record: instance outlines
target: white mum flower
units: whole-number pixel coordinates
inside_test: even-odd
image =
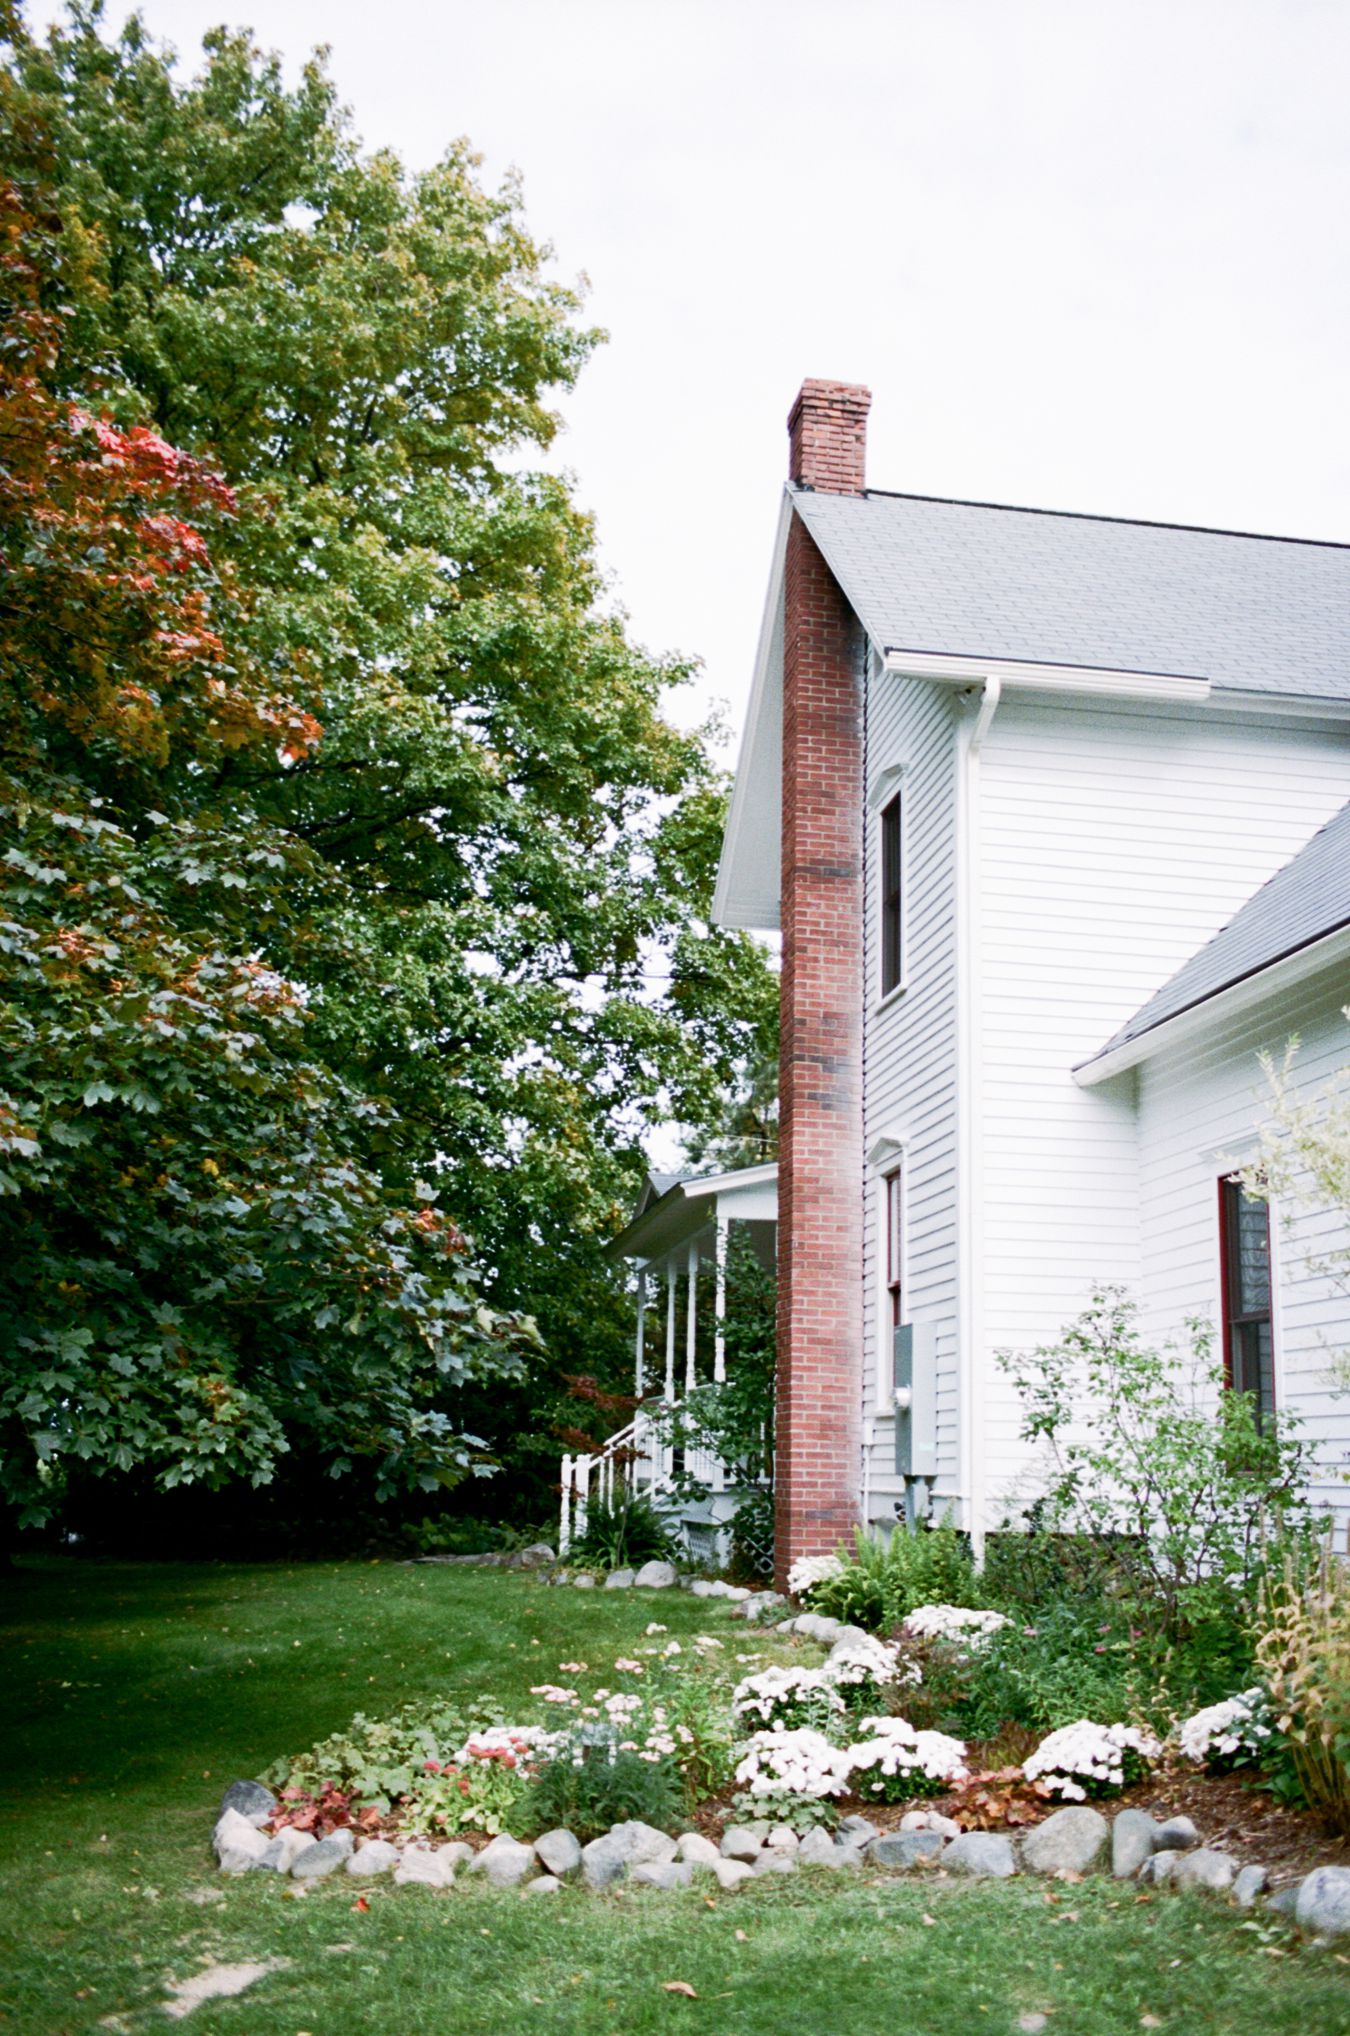
[[[787,1580],[788,1593],[794,1596],[802,1596],[816,1585],[842,1574],[845,1565],[837,1555],[801,1557],[789,1569]]]
[[[903,1622],[903,1631],[913,1638],[945,1640],[969,1647],[978,1647],[1011,1622],[1004,1615],[995,1611],[973,1609],[938,1603],[920,1606],[911,1611]]]
[[[1149,1767],[1161,1757],[1162,1744],[1148,1732],[1120,1723],[1105,1725],[1083,1720],[1048,1734],[1023,1765],[1027,1780],[1041,1780],[1052,1793],[1067,1800],[1082,1801],[1090,1794],[1105,1794],[1122,1788],[1129,1777]]]
[[[913,1784],[917,1792],[922,1785],[947,1786],[967,1778],[964,1743],[938,1731],[916,1730],[905,1719],[893,1717],[865,1717],[860,1724],[865,1737],[847,1749],[853,1774],[864,1778],[854,1784],[860,1792],[884,1793],[890,1780]]]
[[[844,1712],[845,1706],[828,1667],[821,1668],[773,1667],[743,1679],[733,1691],[733,1711],[741,1718],[756,1718],[766,1725],[786,1725],[804,1709],[810,1714],[825,1715]]]
[[[799,1796],[817,1800],[846,1793],[851,1765],[847,1751],[836,1748],[821,1733],[808,1729],[757,1732],[747,1743],[744,1755],[736,1769],[734,1778],[754,1796]]]
[[[1200,1710],[1177,1726],[1177,1736],[1182,1752],[1196,1764],[1236,1764],[1256,1757],[1272,1735],[1273,1729],[1266,1692],[1258,1686],[1227,1700]]]

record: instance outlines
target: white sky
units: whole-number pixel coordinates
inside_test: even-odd
[[[1350,539],[1350,462],[1345,393],[1350,314],[1350,3],[1338,0],[614,0],[144,0],[148,24],[194,60],[204,26],[243,20],[295,65],[315,42],[331,43],[333,74],[364,138],[423,166],[461,133],[483,150],[488,180],[519,166],[532,230],[554,241],[561,273],[591,276],[590,314],[612,334],[566,407],[562,456],[599,521],[604,556],[641,641],[702,656],[705,679],[680,718],[718,697],[742,719],[786,447],[785,412],[805,374],[865,381],[874,389],[868,476],[877,487]]]

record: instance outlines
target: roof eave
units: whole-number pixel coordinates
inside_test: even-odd
[[[1128,1071],[1214,1025],[1246,1011],[1328,967],[1350,959],[1350,923],[1345,923],[1277,959],[1223,986],[1127,1040],[1107,1049],[1073,1069],[1073,1078],[1079,1087],[1093,1087]]]
[[[793,513],[793,494],[783,491],[748,711],[729,807],[711,913],[713,923],[727,928],[774,931],[779,923],[779,840],[781,829],[781,658],[774,656],[782,609],[787,538]]]

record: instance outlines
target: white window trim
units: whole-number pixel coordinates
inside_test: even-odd
[[[900,1239],[901,1321],[910,1321],[910,1148],[907,1138],[890,1134],[873,1142],[868,1155],[872,1176],[872,1194],[877,1244],[874,1287],[875,1362],[873,1368],[873,1418],[894,1418],[893,1350],[890,1338],[890,1292],[888,1278],[889,1241],[887,1195],[887,1178],[898,1171],[900,1178]]]
[[[873,1014],[885,1012],[904,997],[909,987],[910,959],[909,920],[909,893],[911,800],[906,791],[908,766],[902,763],[878,771],[873,781],[868,801],[873,818],[875,884],[873,910],[875,933],[875,948]],[[899,981],[888,990],[883,988],[884,940],[882,921],[884,870],[883,813],[897,795],[900,800],[900,956]]]

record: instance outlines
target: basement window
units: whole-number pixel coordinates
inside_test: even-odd
[[[883,808],[880,815],[881,873],[881,951],[880,990],[883,998],[900,987],[902,979],[902,800],[898,792]]]
[[[1273,1325],[1272,1318],[1272,1266],[1268,1204],[1249,1195],[1240,1180],[1229,1177],[1220,1182],[1220,1241],[1222,1268],[1225,1382],[1231,1389],[1251,1394],[1258,1427],[1274,1412]]]

